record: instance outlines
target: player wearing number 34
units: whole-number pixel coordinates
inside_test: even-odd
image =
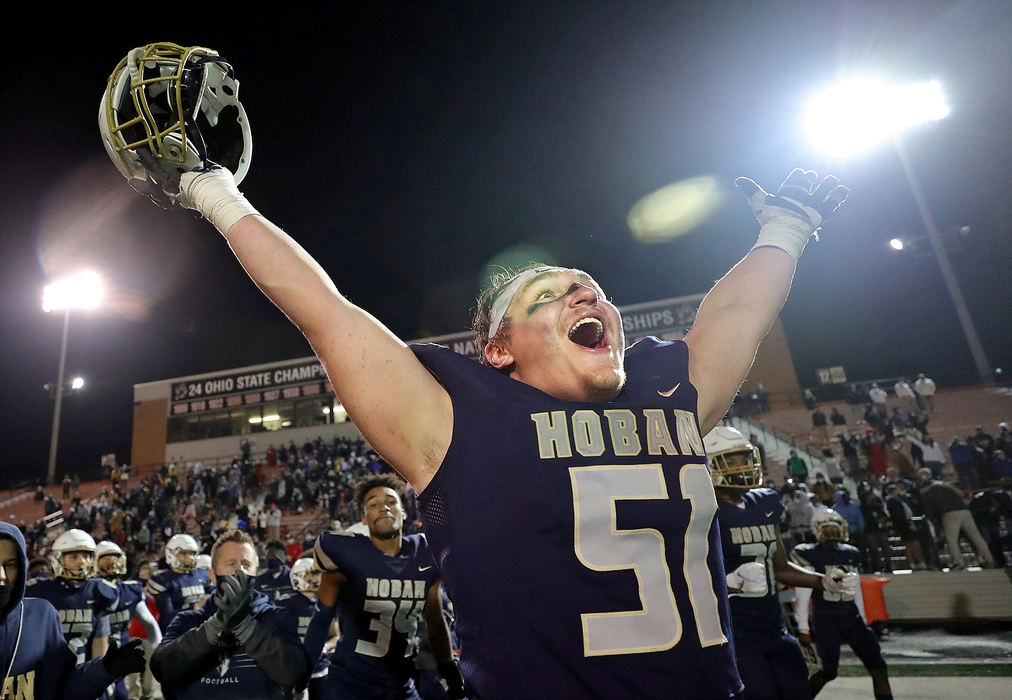
[[[738,669],[746,688],[748,700],[808,700],[811,696],[806,662],[797,641],[785,628],[776,584],[841,592],[845,586],[856,586],[856,575],[830,567],[829,572],[817,575],[788,562],[780,532],[780,521],[784,508],[777,493],[762,486],[759,452],[735,427],[717,426],[704,439],[717,499],[722,551],[726,569]]]
[[[746,178],[737,181],[761,226],[757,244],[707,295],[684,342],[644,339],[626,350],[621,317],[596,281],[583,270],[537,266],[500,279],[481,296],[475,322],[481,365],[440,346],[407,346],[368,312],[349,301],[310,255],[241,195],[231,173],[205,162],[162,188],[172,200],[198,211],[217,228],[254,282],[302,331],[324,365],[341,401],[367,440],[415,488],[434,556],[455,609],[468,698],[661,697],[730,698],[742,691],[731,644],[725,579],[715,521],[716,503],[700,437],[720,421],[751,365],[758,345],[786,300],[798,258],[811,236],[848,195],[835,179],[796,169],[773,195]],[[112,128],[132,116],[130,99],[105,109],[106,148],[127,178],[144,178],[144,164],[170,157],[146,140],[132,148]],[[278,173],[256,185],[261,189],[298,181]]]

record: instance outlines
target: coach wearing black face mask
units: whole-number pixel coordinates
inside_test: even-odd
[[[294,593],[291,585],[290,576],[291,569],[288,565],[287,551],[284,543],[278,540],[272,540],[267,544],[265,557],[266,571],[254,578],[254,588],[265,594],[272,603],[290,596]]]
[[[212,563],[211,575],[218,589],[199,610],[184,610],[177,614],[166,631],[162,642],[152,655],[151,666],[154,677],[160,681],[166,700],[291,700],[296,685],[304,681],[310,666],[298,633],[295,618],[270,603],[265,595],[254,589],[252,576],[257,570],[257,557],[252,540],[244,531],[232,530],[218,538],[211,550]]]

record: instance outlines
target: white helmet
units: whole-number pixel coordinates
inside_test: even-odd
[[[172,570],[178,573],[191,573],[196,567],[200,548],[194,538],[187,534],[176,534],[171,537],[166,544],[165,553],[166,562]],[[191,553],[189,560],[184,562],[179,558],[182,553]]]
[[[126,575],[127,569],[126,555],[119,545],[114,542],[107,540],[103,540],[97,544],[95,554],[95,560],[98,573],[102,578],[116,578]],[[112,555],[116,557],[112,566],[103,567],[100,563],[102,557]]]
[[[811,528],[817,540],[821,543],[828,541],[845,542],[849,541],[849,530],[847,522],[841,515],[830,509],[819,510],[814,515],[811,522]]]
[[[298,591],[315,593],[319,590],[321,573],[319,569],[317,568],[313,557],[303,557],[296,561],[291,570],[290,575],[290,580],[293,588]]]
[[[250,129],[244,109],[238,99],[238,84],[231,65],[214,50],[195,46],[189,48],[163,41],[132,49],[111,74],[101,101],[98,121],[104,145],[115,166],[134,187],[161,205],[174,205],[179,193],[179,176],[198,167],[224,166],[233,173],[237,184],[243,179],[249,167],[252,149]]]
[[[196,563],[196,568],[210,570],[212,563],[211,556],[208,554],[201,554],[197,556]]]
[[[706,453],[710,463],[711,476],[714,486],[746,490],[762,486],[762,467],[758,449],[749,442],[740,431],[732,427],[720,425],[712,429],[703,439]]]
[[[52,546],[50,554],[50,562],[56,577],[74,580],[84,580],[94,575],[96,544],[91,535],[81,529],[70,529],[58,536]],[[90,556],[90,561],[85,560],[83,565],[75,569],[66,569],[63,564],[63,556],[73,552],[87,552]]]

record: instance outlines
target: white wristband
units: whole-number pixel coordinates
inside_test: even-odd
[[[221,168],[201,173],[189,172],[181,175],[179,201],[184,207],[196,210],[215,226],[225,236],[235,223],[246,216],[259,214],[238,189],[233,177],[227,169]]]
[[[798,260],[812,235],[808,222],[793,216],[775,216],[761,226],[757,243],[752,248],[767,246],[776,247],[790,254],[794,259]]]

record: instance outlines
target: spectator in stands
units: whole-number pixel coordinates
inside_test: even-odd
[[[825,444],[828,440],[827,415],[819,408],[817,407],[811,415],[813,430],[813,436],[818,444]]]
[[[905,490],[902,484],[894,482],[887,486],[886,506],[893,526],[893,530],[904,542],[908,562],[912,570],[924,570],[928,568],[925,563],[918,534],[912,523],[914,516],[913,512],[905,496]]]
[[[829,447],[822,449],[822,454],[828,478],[830,483],[836,485],[841,485],[844,479],[844,475],[841,466],[839,457]]]
[[[974,495],[969,504],[969,509],[978,528],[987,544],[996,567],[1003,569],[1006,565],[1006,561],[1001,530],[1003,512],[1003,491],[999,489],[985,489]]]
[[[995,473],[999,480],[1006,479],[1012,477],[1012,460],[1004,450],[996,450],[994,454],[993,466]]]
[[[866,554],[867,547],[864,534],[865,528],[865,523],[860,505],[852,500],[850,492],[845,488],[836,489],[832,509],[847,521],[852,544],[860,550],[867,561]]]
[[[916,393],[918,405],[921,410],[929,410],[933,413],[935,409],[934,400],[934,396],[936,392],[936,386],[933,380],[926,377],[924,373],[920,373],[914,384],[913,388]]]
[[[70,500],[71,487],[72,483],[70,475],[66,474],[62,481],[62,486],[63,500]]]
[[[1004,452],[1006,456],[1012,455],[1012,435],[1009,430],[1009,424],[1004,421],[998,424],[999,433],[995,440],[994,449],[996,451],[1000,450]]]
[[[992,463],[995,440],[990,434],[985,432],[982,425],[977,425],[975,434],[967,438],[967,443],[972,449],[974,453],[975,463],[979,484],[983,485],[993,480],[994,476]]]
[[[849,384],[846,396],[846,402],[850,408],[852,417],[859,421],[863,419],[864,412],[864,408],[866,401],[867,393],[859,388],[856,384]]]
[[[798,456],[796,450],[792,449],[789,457],[786,463],[789,477],[793,479],[796,484],[807,483],[808,469],[804,460]]]
[[[887,412],[886,408],[887,396],[886,391],[879,387],[877,383],[873,383],[870,388],[868,394],[871,403],[876,413],[881,417],[885,417]]]
[[[814,511],[811,501],[811,494],[803,488],[796,488],[791,495],[791,500],[787,503],[786,508],[792,539],[795,544],[813,541],[810,525]]]
[[[994,563],[986,542],[979,532],[961,492],[956,488],[940,480],[931,480],[930,470],[924,470],[920,487],[921,498],[926,514],[941,523],[950,559],[950,570],[964,569],[963,557],[959,544],[959,536],[963,533],[970,541],[983,567],[992,567]]]
[[[948,446],[949,455],[958,478],[959,485],[964,489],[973,489],[978,488],[979,484],[977,476],[973,449],[965,442],[954,436]]]
[[[942,471],[945,463],[945,457],[940,447],[931,437],[926,435],[923,440],[919,440],[908,432],[903,438],[919,449],[921,453],[921,461],[924,468],[928,468],[932,472],[932,477],[936,479],[941,478]]]
[[[834,429],[847,425],[846,417],[839,411],[838,407],[833,406],[829,418],[831,423],[834,427]]]
[[[910,452],[910,443],[901,437],[896,437],[888,445],[886,452],[887,466],[896,468],[902,476],[913,479],[916,475],[917,468],[915,465]]]
[[[812,493],[819,502],[828,507],[832,507],[834,502],[835,486],[827,480],[821,472],[817,472],[814,484],[812,486]]]
[[[885,504],[869,483],[863,482],[858,488],[861,511],[865,526],[865,554],[869,569],[874,572],[892,572],[889,540],[889,533],[890,519]]]
[[[900,403],[904,407],[907,412],[913,411],[917,406],[916,395],[913,389],[903,376],[894,384],[894,392]]]
[[[759,440],[757,435],[754,433],[750,433],[750,441],[753,446],[755,446],[759,453],[760,461],[763,466],[763,473],[765,474],[767,470],[766,463],[766,454],[764,446]]]
[[[268,538],[272,540],[280,540],[280,530],[282,513],[277,503],[272,503],[267,515],[267,520]]]
[[[758,382],[756,389],[756,393],[759,406],[761,413],[770,412],[770,405],[769,392],[763,382]]]
[[[818,402],[816,397],[814,393],[808,388],[803,389],[803,400],[804,404],[808,410],[813,411],[816,407]]]
[[[837,436],[841,446],[843,457],[847,464],[848,472],[852,479],[857,481],[860,473],[860,465],[858,453],[858,446],[859,442],[856,436],[852,435],[845,435],[841,433]]]

